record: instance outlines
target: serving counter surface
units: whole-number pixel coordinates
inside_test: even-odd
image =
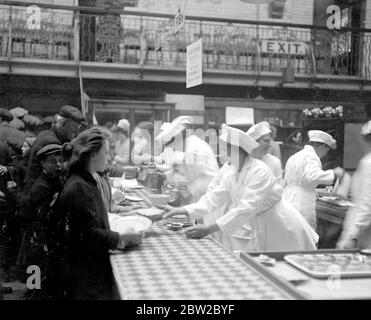
[[[277,260],[273,266],[264,267],[267,271],[271,273],[276,277],[284,279],[293,283],[298,291],[299,292],[308,299],[317,300],[358,299],[371,299],[371,278],[342,278],[335,271],[333,275],[326,279],[319,279],[311,277],[300,270],[294,267],[284,260],[284,256],[291,253],[286,252],[284,253],[263,253],[266,255]],[[358,250],[319,250],[312,252],[314,254],[339,253],[358,253]],[[247,260],[258,257],[260,253],[252,254],[244,253],[240,255],[242,259]],[[311,252],[302,252],[300,253],[310,254]]]
[[[113,252],[110,257],[113,270],[122,299],[165,300],[208,300],[217,299],[221,300],[244,299],[302,299],[291,284],[278,278],[267,272],[251,259],[246,259],[244,261],[226,249],[210,237],[199,240],[186,238],[181,232],[170,231],[160,223],[155,223],[147,233],[140,247],[123,252],[117,251]],[[144,197],[145,193],[140,190],[135,190],[138,196]]]

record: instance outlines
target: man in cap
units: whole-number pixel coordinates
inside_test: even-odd
[[[52,208],[57,198],[58,194],[62,191],[63,185],[61,177],[63,158],[61,152],[62,146],[57,144],[48,144],[40,149],[37,153],[37,157],[42,169],[40,176],[36,179],[31,188],[29,196],[27,200],[28,206],[27,224],[17,262],[20,269],[25,268],[29,265],[37,264],[41,268],[41,272],[49,281],[48,274],[48,256],[49,252],[52,248],[51,242],[53,225],[56,223],[53,218]],[[47,289],[44,282],[42,285],[42,291],[36,290],[38,295],[46,293],[43,289]],[[26,270],[23,270],[25,275]]]
[[[117,134],[118,138],[118,140],[115,147],[115,153],[114,162],[121,165],[128,165],[130,161],[130,141],[129,137],[130,125],[129,121],[126,119],[121,119],[118,123],[116,127],[115,133]]]
[[[219,168],[217,163],[215,154],[209,144],[197,137],[192,129],[193,118],[188,116],[180,116],[172,121],[170,125],[165,128],[155,139],[160,142],[164,141],[167,143],[167,147],[174,149],[174,158],[171,162],[171,155],[168,160],[168,164],[172,163],[173,166],[177,166],[182,174],[186,178],[188,191],[190,192],[189,202],[195,202],[206,193],[208,185],[218,172]]]
[[[24,141],[16,136],[14,137],[10,136],[0,142],[0,237],[0,241],[3,245],[2,248],[4,261],[3,269],[10,281],[13,277],[13,268],[15,264],[15,257],[18,251],[21,239],[20,228],[20,221],[16,213],[17,207],[17,203],[23,184],[25,173],[25,169],[22,164],[22,156],[21,149]]]
[[[282,171],[282,167],[280,159],[273,155],[269,153],[273,139],[271,128],[268,122],[264,121],[252,126],[246,133],[257,142],[259,143],[259,147],[253,150],[252,155],[253,157],[262,161],[272,170],[273,174],[276,178],[278,183],[282,184],[283,180]]]
[[[299,211],[313,228],[316,229],[316,215],[315,211],[316,197],[316,188],[318,184],[330,185],[334,183],[336,178],[342,178],[345,172],[342,168],[338,168],[331,170],[322,170],[321,158],[324,158],[331,149],[336,150],[336,141],[328,133],[318,130],[312,130],[308,132],[309,144],[304,146],[304,149],[298,152],[289,158],[286,164],[284,182],[285,186],[283,197],[299,210]]]
[[[56,144],[61,145],[66,142],[70,142],[74,138],[75,138],[81,129],[82,126],[86,124],[85,119],[81,112],[75,107],[67,105],[63,105],[60,109],[58,115],[56,115],[56,123],[52,125],[51,129],[44,131],[39,134],[30,151],[27,172],[24,191],[27,195],[32,185],[41,172],[41,167],[36,155],[40,149],[49,144]]]
[[[21,139],[24,139],[24,133],[17,129],[13,127],[10,123],[14,118],[12,114],[6,109],[2,108],[0,108],[0,140],[5,140],[9,137]]]

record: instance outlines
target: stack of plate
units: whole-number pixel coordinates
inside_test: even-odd
[[[113,214],[108,214],[110,227],[111,230],[120,233],[124,233],[131,229],[135,231],[136,232],[142,232],[147,230],[151,227],[152,223],[151,219],[141,216],[131,216],[121,217],[117,215]]]

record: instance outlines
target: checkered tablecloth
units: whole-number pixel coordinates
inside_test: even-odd
[[[234,255],[210,237],[199,240],[186,238],[182,233],[168,230],[160,223],[155,223],[146,235],[140,247],[124,252],[117,252],[111,255],[111,262],[115,278],[122,298],[140,300],[219,300],[272,299],[292,299],[291,295],[250,266]],[[138,196],[142,195],[139,191]]]

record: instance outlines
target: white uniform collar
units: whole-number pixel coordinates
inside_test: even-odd
[[[313,147],[314,146],[309,145],[305,145],[304,148],[306,150],[308,150],[312,152],[316,153]]]

